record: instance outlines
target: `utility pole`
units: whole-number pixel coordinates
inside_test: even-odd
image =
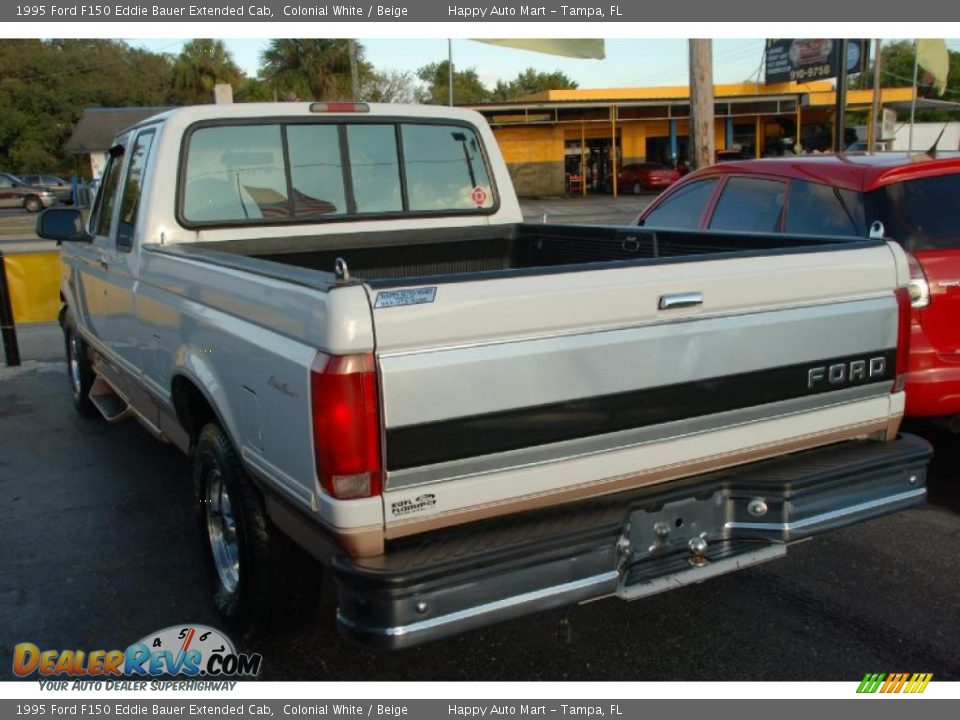
[[[877,141],[876,134],[876,127],[879,120],[881,101],[881,90],[882,40],[878,38],[874,40],[874,71],[872,100],[870,116],[867,128],[867,137],[868,151],[873,152]]]
[[[355,39],[348,39],[349,60],[351,75],[351,80],[352,100],[357,103],[360,100],[359,93],[359,81],[357,55],[357,47]]]
[[[695,170],[710,165],[714,162],[714,102],[712,60],[712,39],[689,39],[690,128],[689,134],[692,144],[691,169]]]
[[[919,62],[918,64],[918,41],[915,39],[913,43],[914,55],[915,58],[914,63],[911,100],[910,123],[908,137],[908,152],[913,152],[913,139],[915,116],[916,107],[917,89]]]
[[[454,104],[454,71],[452,45],[452,39],[448,39],[448,105],[452,107]]]
[[[845,120],[847,63],[847,55],[848,41],[845,37],[841,42],[839,52],[837,74],[835,119],[834,136],[834,151],[838,153],[845,151]]]

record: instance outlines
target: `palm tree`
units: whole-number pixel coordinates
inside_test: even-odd
[[[212,102],[214,86],[218,83],[228,83],[237,89],[243,83],[243,73],[235,64],[229,52],[221,40],[207,39],[196,39],[186,43],[173,65],[173,86],[176,99],[183,104],[194,104]]]
[[[350,49],[349,41],[342,39],[273,39],[262,55],[260,74],[281,96],[305,100],[322,100],[331,101],[352,99]],[[363,61],[363,46],[357,46],[357,69],[361,85],[372,70],[370,64]]]

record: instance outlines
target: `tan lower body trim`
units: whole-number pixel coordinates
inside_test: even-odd
[[[503,501],[449,511],[426,519],[403,521],[389,525],[385,530],[386,539],[395,539],[460,524],[518,512],[542,508],[715,471],[780,455],[874,434],[889,438],[891,426],[895,437],[899,421],[898,417],[895,421],[886,419],[850,425],[827,432],[813,434],[710,456],[694,461],[604,479],[567,488],[514,498]]]
[[[903,419],[903,414],[898,414],[890,417],[887,424],[885,438],[888,441],[896,439]]]
[[[334,528],[334,532],[340,545],[350,557],[374,557],[384,554],[385,540],[383,529],[379,526],[367,528],[346,530],[341,528]]]

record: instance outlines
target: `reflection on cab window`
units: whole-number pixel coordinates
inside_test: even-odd
[[[352,125],[347,128],[352,183],[357,213],[394,212],[403,210],[395,129],[394,125]]]
[[[289,215],[280,125],[245,125],[200,128],[191,135],[187,159],[183,209],[184,218],[191,221],[225,221],[285,218]]]
[[[403,124],[402,130],[404,163],[407,181],[410,209],[414,211],[454,209],[492,208],[494,204],[489,178],[476,135],[466,127],[446,125],[423,125]]]
[[[383,122],[290,122],[199,127],[190,134],[182,178],[181,217],[191,224],[251,224],[291,221],[319,221],[340,216],[432,211],[479,211],[495,208],[494,191],[480,142],[472,129],[460,125]]]
[[[347,211],[343,171],[339,140],[339,130],[337,125],[304,124],[287,126],[288,149],[290,160],[290,172],[293,190],[295,216],[299,218],[342,214]]]

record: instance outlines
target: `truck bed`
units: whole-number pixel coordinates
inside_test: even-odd
[[[525,224],[459,229],[455,238],[448,229],[276,238],[203,243],[202,251],[210,249],[306,269],[333,272],[337,258],[345,261],[351,277],[368,281],[373,287],[402,285],[405,280],[413,283],[465,281],[480,273],[525,274],[542,269],[551,272],[588,269],[595,264],[632,264],[721,254],[735,256],[844,249],[877,245],[881,241],[774,234],[668,231],[621,226]]]

